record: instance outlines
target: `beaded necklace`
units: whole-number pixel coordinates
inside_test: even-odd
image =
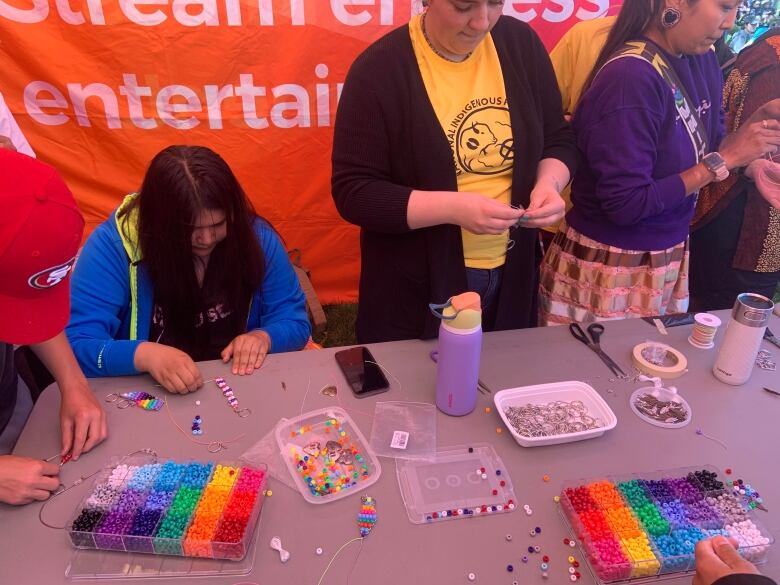
[[[467,53],[463,59],[459,60],[453,59],[445,55],[438,50],[436,48],[431,41],[427,34],[425,24],[425,20],[427,13],[427,11],[422,14],[421,21],[421,27],[423,35],[428,45],[433,52],[438,56],[446,61],[455,63],[459,63],[468,59],[472,54],[472,52]]]

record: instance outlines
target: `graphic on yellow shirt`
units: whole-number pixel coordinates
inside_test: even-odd
[[[451,147],[458,188],[462,192],[474,192],[506,204],[510,204],[514,155],[514,140],[501,67],[491,36],[487,35],[483,41],[465,61],[456,63],[444,59],[433,52],[422,34],[420,17],[410,20],[410,32],[412,43],[427,93],[437,117]],[[493,268],[503,265],[506,255],[509,233],[498,235],[477,235],[462,229],[465,266],[476,268]]]

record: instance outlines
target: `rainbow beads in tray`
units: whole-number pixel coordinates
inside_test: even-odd
[[[171,460],[160,463],[151,454],[124,459],[108,467],[97,476],[92,491],[81,503],[68,527],[71,542],[78,548],[114,550],[133,552],[239,560],[245,556],[261,509],[266,475],[265,470],[230,462],[190,462],[178,463]]]
[[[774,538],[760,523],[752,512],[745,509],[735,495],[720,481],[717,471],[708,467],[675,470],[645,474],[583,480],[565,485],[560,498],[561,509],[566,520],[579,539],[584,553],[597,580],[606,583],[694,571],[694,545],[700,540],[720,534],[736,538],[743,556],[755,563],[764,563]]]
[[[378,480],[382,468],[363,435],[346,412],[340,408],[327,408],[310,412],[298,417],[280,422],[276,428],[276,438],[283,458],[300,492],[307,501],[318,504],[336,500],[368,487]]]

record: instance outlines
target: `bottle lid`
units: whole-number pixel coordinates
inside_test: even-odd
[[[473,329],[481,325],[481,300],[479,294],[475,292],[467,292],[451,297],[442,310],[442,317],[449,328],[458,329]]]

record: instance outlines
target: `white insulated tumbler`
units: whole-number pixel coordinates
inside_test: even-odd
[[[714,376],[723,382],[733,385],[741,385],[748,381],[755,366],[755,362],[774,304],[769,298],[753,293],[743,293],[738,296],[732,311],[731,319],[727,326],[713,370]]]

